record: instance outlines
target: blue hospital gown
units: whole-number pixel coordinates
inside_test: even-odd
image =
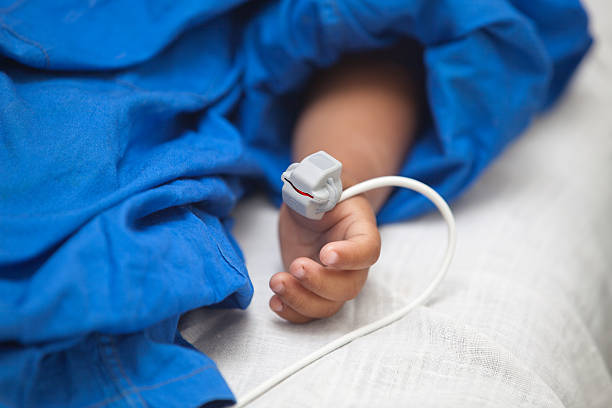
[[[230,212],[238,199],[253,188],[265,189],[278,200],[280,188],[279,175],[288,164],[291,127],[299,106],[300,91],[313,70],[333,64],[343,53],[392,48],[401,60],[402,41],[414,39],[421,47],[430,117],[400,173],[428,182],[449,199],[456,198],[533,118],[557,99],[591,43],[584,11],[576,0],[399,1],[395,0],[174,1],[170,0],[88,1],[0,0],[0,407],[193,407],[210,402],[232,401],[234,397],[212,360],[182,341],[176,330],[179,314],[203,306],[247,308],[253,290],[239,249],[230,234]],[[429,209],[424,201],[402,190],[393,195],[378,216],[381,223],[412,217]]]

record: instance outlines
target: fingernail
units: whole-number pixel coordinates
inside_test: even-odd
[[[305,270],[303,266],[299,266],[295,272],[292,274],[298,279],[302,279],[305,275]]]
[[[283,303],[277,298],[275,297],[271,299],[270,303],[270,307],[276,312],[281,312],[283,309]]]
[[[283,283],[279,281],[271,283],[271,287],[272,291],[278,294],[280,294],[284,291],[285,287]]]
[[[339,257],[336,251],[328,251],[324,256],[324,261],[326,265],[332,265],[338,262]]]

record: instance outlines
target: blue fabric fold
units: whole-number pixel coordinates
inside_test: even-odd
[[[400,173],[427,182],[449,199],[456,198],[535,117],[557,100],[591,43],[585,14],[578,1],[448,1],[443,4],[425,1],[270,1],[266,2],[133,0],[128,8],[121,2],[0,1],[0,407],[41,406],[140,406],[163,407],[230,403],[234,397],[212,361],[180,340],[175,330],[180,314],[201,306],[247,308],[253,291],[241,253],[230,233],[232,207],[247,192],[263,185],[278,202],[281,185],[278,176],[290,162],[291,131],[306,81],[315,70],[332,64],[346,53],[383,49],[410,69],[422,65],[430,115]],[[430,208],[423,198],[398,190],[379,213],[379,222],[390,222],[418,215]],[[419,57],[403,46],[408,42],[419,44]]]

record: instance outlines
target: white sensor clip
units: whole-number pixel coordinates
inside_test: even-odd
[[[282,190],[283,201],[293,210],[307,218],[315,220],[320,220],[326,212],[334,208],[340,198],[342,191],[341,172],[343,164],[324,151],[319,151],[306,157],[299,163],[292,163],[280,177],[284,184]]]

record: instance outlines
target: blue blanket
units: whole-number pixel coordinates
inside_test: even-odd
[[[591,42],[585,13],[576,0],[500,0],[431,2],[390,0],[284,1],[263,2],[142,0],[120,1],[0,1],[0,407],[53,407],[109,406],[193,407],[213,401],[232,401],[234,397],[212,361],[183,342],[176,331],[178,316],[191,309],[205,306],[246,308],[253,292],[240,251],[230,235],[230,211],[240,197],[254,188],[265,188],[278,200],[280,188],[279,175],[288,164],[292,123],[299,108],[300,93],[312,70],[333,64],[344,53],[376,49],[389,50],[402,61],[402,42],[414,39],[422,49],[426,91],[431,114],[400,173],[430,183],[448,199],[456,198],[533,118],[557,99]],[[396,192],[379,214],[379,222],[391,222],[426,212],[426,203],[408,192]]]

